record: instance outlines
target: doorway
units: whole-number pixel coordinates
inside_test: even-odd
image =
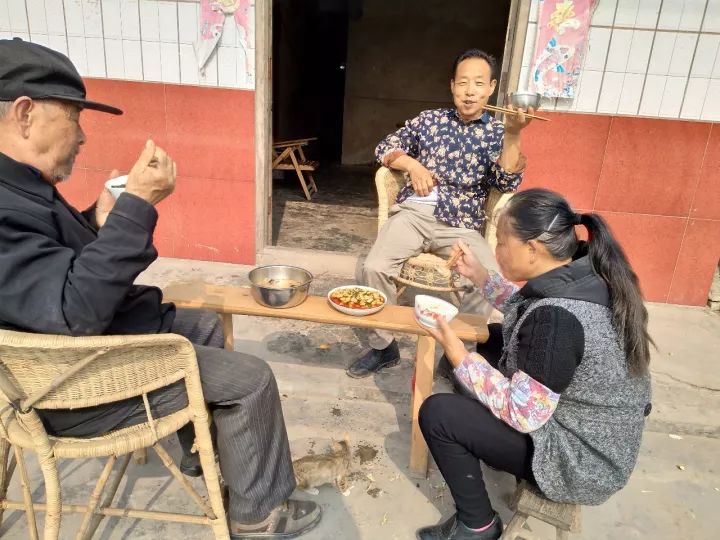
[[[450,9],[444,0],[272,0],[272,137],[274,141],[316,137],[305,149],[308,159],[320,162],[314,177],[319,190],[310,201],[306,200],[295,171],[274,171],[269,196],[272,215],[269,239],[271,245],[285,248],[317,250],[361,256],[367,253],[377,234],[377,198],[374,183],[375,162],[373,149],[382,138],[425,109],[450,106],[449,84],[453,59],[462,51],[476,46],[497,57],[499,88],[504,86],[500,74],[505,48],[512,0],[481,2],[474,0],[456,0]]]

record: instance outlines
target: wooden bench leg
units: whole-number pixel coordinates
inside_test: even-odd
[[[516,512],[502,535],[501,540],[514,540],[521,531],[526,522],[529,516],[521,512]]]
[[[318,189],[314,180],[314,176],[313,176],[312,172],[308,172],[307,174],[310,186],[310,190],[314,193],[312,194],[317,193]],[[298,152],[302,161],[306,162],[307,160],[303,150],[302,146],[298,147]]]
[[[412,426],[410,460],[410,474],[416,477],[426,477],[428,466],[428,449],[419,426],[419,411],[422,404],[432,393],[435,355],[435,341],[432,337],[420,335],[418,339],[416,352],[415,383],[412,402]]]
[[[226,313],[221,313],[220,316],[222,321],[224,334],[224,348],[227,350],[234,351],[234,338],[233,321],[232,314]]]
[[[303,190],[308,201],[312,199],[311,191],[310,193],[302,171],[299,164],[294,151],[291,151],[290,156],[291,160],[296,172],[301,184]]]

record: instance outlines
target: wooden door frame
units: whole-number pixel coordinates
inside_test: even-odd
[[[318,251],[275,247],[271,245],[272,225],[272,171],[270,167],[272,144],[272,0],[255,0],[255,36],[256,72],[254,117],[255,179],[256,188],[255,221],[255,252],[256,262],[263,263],[292,260],[297,265],[313,259],[317,260]],[[507,91],[517,89],[522,63],[523,52],[528,25],[531,0],[511,0],[507,32],[499,83],[498,105],[503,105]],[[330,261],[337,272],[352,273],[357,265],[357,256],[325,252],[321,260]]]

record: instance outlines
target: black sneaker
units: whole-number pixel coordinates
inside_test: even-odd
[[[351,365],[346,371],[347,375],[353,378],[363,378],[381,370],[387,368],[397,365],[400,360],[399,346],[394,339],[389,346],[384,349],[372,349],[367,353]]]
[[[497,540],[501,538],[503,531],[503,526],[500,518],[496,513],[492,526],[481,532],[476,532],[465,525],[457,519],[457,513],[445,522],[441,524],[420,529],[416,533],[418,540]]]
[[[191,477],[198,477],[203,474],[203,470],[200,461],[199,452],[195,452],[190,454],[182,456],[179,467],[180,471],[185,475]]]
[[[274,509],[266,519],[255,525],[244,525],[230,521],[230,536],[232,540],[268,539],[275,540],[294,538],[304,534],[314,528],[321,521],[321,509],[319,505],[311,501],[289,499],[285,503]]]

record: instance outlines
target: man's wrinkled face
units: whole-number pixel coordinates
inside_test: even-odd
[[[33,112],[33,120],[30,124],[28,136],[38,160],[39,168],[46,180],[54,184],[68,178],[71,174],[75,160],[80,150],[80,146],[85,143],[85,135],[79,123],[82,108],[78,105],[52,100],[36,100]]]
[[[486,60],[479,58],[469,58],[459,63],[456,69],[455,75],[451,83],[451,89],[454,103],[461,118],[465,121],[474,120],[482,116],[484,108],[496,87],[496,80],[492,79],[492,68]]]

